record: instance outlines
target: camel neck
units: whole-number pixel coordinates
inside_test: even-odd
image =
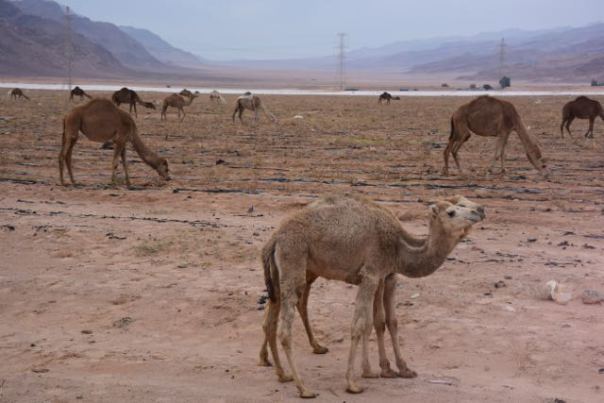
[[[418,243],[418,246],[413,246],[401,239],[398,256],[398,267],[397,272],[408,277],[416,278],[428,276],[436,271],[442,264],[458,242],[458,239],[452,238],[450,234],[446,233],[440,224],[433,219],[430,224],[430,234],[422,243]]]
[[[143,161],[148,165],[154,168],[156,168],[159,162],[159,157],[144,144],[142,140],[136,132],[133,132],[131,136],[131,141],[134,149]]]

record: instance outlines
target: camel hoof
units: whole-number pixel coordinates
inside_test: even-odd
[[[313,353],[316,354],[324,354],[328,352],[329,350],[328,348],[320,345],[315,345],[317,346],[313,346]]]
[[[271,367],[272,365],[272,363],[265,357],[261,357],[258,364],[260,366],[267,367]]]
[[[402,378],[413,378],[417,377],[417,373],[414,371],[408,368],[405,368],[401,370],[400,371],[398,375],[398,376]]]
[[[384,378],[395,378],[399,377],[399,373],[398,373],[390,368],[386,368],[388,369],[382,369],[381,373],[381,377]]]
[[[348,393],[355,394],[359,394],[363,392],[364,390],[364,388],[354,384],[352,384],[348,386],[346,390]]]
[[[364,370],[362,374],[362,377],[371,379],[374,378],[378,378],[380,377],[380,373],[374,372],[370,370]]]
[[[305,390],[300,392],[300,397],[302,398],[309,399],[316,398],[318,395],[319,394],[308,390]]]
[[[293,381],[293,377],[290,375],[278,375],[278,379],[280,383],[285,383]]]

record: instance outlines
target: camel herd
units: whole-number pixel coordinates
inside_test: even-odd
[[[294,381],[301,398],[312,398],[318,395],[305,385],[295,363],[293,352],[292,326],[296,309],[300,315],[314,353],[323,354],[329,351],[314,338],[308,315],[307,305],[312,284],[318,277],[341,281],[358,286],[351,328],[351,341],[345,378],[348,393],[360,393],[364,388],[357,383],[354,371],[358,347],[360,343],[362,377],[413,378],[418,375],[408,367],[400,352],[395,297],[397,274],[415,278],[428,276],[437,270],[474,225],[485,218],[485,207],[459,196],[429,202],[428,236],[418,238],[406,231],[394,214],[387,209],[361,197],[344,195],[320,198],[284,220],[265,245],[261,254],[265,283],[269,298],[263,323],[264,338],[259,354],[261,366],[273,365],[279,382]],[[59,159],[60,183],[65,186],[63,171],[66,164],[71,183],[75,184],[72,163],[72,153],[80,132],[92,141],[113,143],[112,182],[116,182],[116,174],[120,159],[123,166],[126,184],[130,185],[125,146],[130,142],[141,159],[165,180],[170,180],[168,161],[147,147],[139,136],[134,118],[118,106],[126,103],[136,118],[136,104],[155,110],[154,103],[142,101],[136,92],[125,87],[114,93],[110,100],[92,97],[76,86],[69,97],[91,98],[87,103],[75,107],[64,117],[62,143]],[[549,172],[536,139],[528,133],[513,103],[488,96],[481,96],[457,108],[450,119],[451,133],[444,154],[443,174],[447,175],[450,154],[460,174],[459,149],[472,135],[497,137],[496,149],[489,171],[500,161],[500,172],[504,172],[504,150],[511,132],[516,132],[532,165],[546,178]],[[600,103],[583,96],[565,104],[562,110],[561,136],[567,131],[571,136],[570,125],[574,119],[589,119],[589,128],[584,137],[593,137],[593,122],[598,115],[604,120],[604,112]],[[261,110],[272,121],[278,121],[257,95],[247,93],[236,99],[232,120],[247,110],[252,111],[256,121]],[[165,120],[168,107],[177,108],[180,121],[185,118],[184,108],[200,95],[187,90],[167,96],[162,104],[161,119]],[[380,372],[372,372],[368,351],[369,337],[374,328],[376,332]],[[392,369],[386,354],[385,339],[386,328],[390,335],[397,370]],[[291,375],[285,371],[279,356],[278,340],[288,362]],[[222,104],[227,102],[217,91],[210,93],[210,101]],[[395,98],[385,91],[377,101],[389,103]],[[19,88],[9,92],[14,99],[26,97]]]

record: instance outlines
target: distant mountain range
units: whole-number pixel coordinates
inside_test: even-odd
[[[139,72],[191,74],[190,68],[199,68],[202,64],[201,60],[192,54],[173,47],[158,36],[146,30],[129,27],[119,27],[111,23],[94,21],[86,17],[75,14],[71,16],[72,36],[73,74],[82,77],[109,77],[132,76]],[[11,75],[27,75],[64,76],[66,68],[66,29],[64,7],[53,1],[41,0],[22,0],[14,1],[0,0],[0,74]]]
[[[346,53],[346,71],[369,73],[378,77],[387,73],[390,77],[405,77],[405,81],[412,81],[414,76],[451,77],[466,80],[487,80],[496,81],[500,78],[499,47],[501,39],[505,38],[505,62],[502,73],[512,77],[513,81],[587,82],[593,79],[604,82],[604,22],[579,28],[569,27],[537,31],[510,30],[463,37],[448,37],[394,42],[381,47],[356,49]],[[139,28],[119,26],[106,22],[98,22],[81,15],[71,15],[72,34],[73,72],[75,76],[93,78],[144,77],[147,72],[163,79],[181,77],[196,79],[211,71],[220,76],[228,75],[233,79],[245,81],[246,71],[335,71],[335,56],[299,59],[269,60],[238,60],[218,63],[203,59],[189,52],[176,48],[151,31]],[[0,76],[64,76],[66,68],[65,51],[66,32],[64,7],[51,0],[0,0]]]

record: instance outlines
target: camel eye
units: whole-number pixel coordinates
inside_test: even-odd
[[[447,213],[450,218],[451,216],[451,218],[455,216],[456,212],[455,214],[455,211],[450,211]]]

